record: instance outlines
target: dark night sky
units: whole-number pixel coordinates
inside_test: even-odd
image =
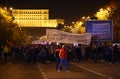
[[[7,1],[7,6],[9,7],[11,6],[16,9],[23,8],[23,9],[25,8],[29,9],[27,8],[32,9],[51,9],[49,10],[50,12],[50,19],[56,19],[60,18],[61,19],[65,19],[65,22],[68,23],[73,22],[71,21],[76,21],[82,17],[83,16],[90,16],[94,14],[98,9],[102,7],[107,3],[110,1],[107,0],[0,0],[0,4],[5,4],[5,1]]]

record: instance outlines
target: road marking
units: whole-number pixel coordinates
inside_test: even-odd
[[[7,64],[0,68],[0,72],[1,71],[7,67],[10,63],[9,61]]]
[[[100,76],[103,77],[110,79],[114,79],[112,77],[108,77],[108,76],[98,72],[92,70],[87,68],[80,65],[74,64],[76,63],[71,62],[71,64],[72,64],[83,69],[95,74]]]
[[[48,79],[40,65],[37,63],[37,67],[38,67],[44,79]]]

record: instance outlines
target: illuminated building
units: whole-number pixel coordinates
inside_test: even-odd
[[[62,19],[49,19],[49,10],[47,9],[13,9],[12,12],[13,17],[14,15],[15,20],[18,24],[19,27],[57,27],[58,24],[61,23],[59,24],[64,24],[64,20]]]
[[[49,9],[13,9],[12,12],[12,14],[14,18],[15,22],[17,22],[18,25],[21,29],[23,31],[28,35],[30,36],[30,40],[33,41],[38,39],[38,37],[40,37],[46,34],[46,29],[57,29],[55,28],[59,25],[57,24],[64,24],[64,19],[50,19],[49,16]]]

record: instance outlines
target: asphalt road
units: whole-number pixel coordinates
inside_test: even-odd
[[[64,66],[63,67],[63,68],[61,72],[57,72],[55,68],[55,62],[51,62],[46,64],[36,63],[32,64],[28,64],[24,62],[20,62],[12,63],[14,62],[10,62],[6,64],[0,64],[0,79],[120,79],[120,66],[119,64],[111,65],[113,64],[97,63],[98,64],[91,62],[81,62],[83,63],[77,62],[70,62],[69,64],[69,68],[70,72],[66,72]]]

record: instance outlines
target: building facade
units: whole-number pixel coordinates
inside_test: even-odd
[[[13,9],[12,12],[13,17],[14,17],[16,22],[17,22],[19,27],[57,27],[58,24],[61,23],[59,24],[64,24],[64,20],[62,19],[49,19],[49,9]]]

